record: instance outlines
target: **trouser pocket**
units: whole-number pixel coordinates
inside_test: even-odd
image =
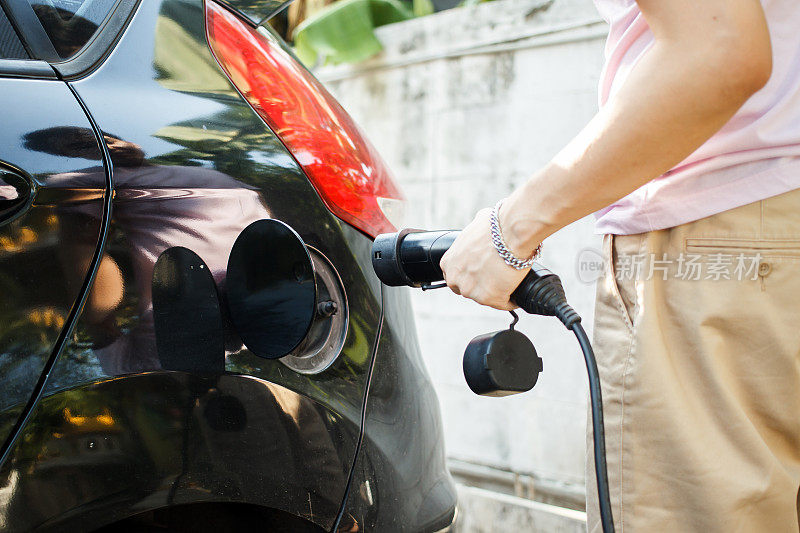
[[[785,258],[800,258],[800,239],[747,239],[725,238],[685,238],[685,252],[690,253],[709,255],[717,254],[736,255],[740,254],[752,256],[759,255],[764,257]]]
[[[640,253],[642,237],[637,235],[624,236],[606,235],[604,241],[604,258],[606,262],[605,268],[607,273],[606,280],[612,297],[628,328],[632,331],[634,324],[634,311],[636,307],[636,291],[635,286],[637,281],[635,276],[621,276],[618,267],[619,256],[631,257]]]

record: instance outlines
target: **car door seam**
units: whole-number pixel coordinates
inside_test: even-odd
[[[385,297],[384,288],[381,284],[381,304],[378,325],[372,350],[362,405],[361,414],[360,428],[355,450],[341,505],[330,531],[332,533],[336,531],[343,517],[354,477],[358,459],[362,446],[365,432],[366,420],[369,393],[380,340],[384,322]]]
[[[29,421],[43,396],[49,380],[63,350],[77,323],[95,279],[105,247],[112,212],[113,184],[113,167],[109,152],[101,131],[95,121],[86,105],[77,92],[70,84],[65,82],[66,86],[74,96],[87,117],[102,152],[105,170],[105,194],[99,235],[96,249],[89,266],[89,269],[77,298],[70,311],[67,321],[58,338],[49,358],[43,367],[32,394],[4,442],[0,454],[0,468],[4,465],[22,431]]]

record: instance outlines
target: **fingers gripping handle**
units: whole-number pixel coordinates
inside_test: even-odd
[[[439,264],[442,257],[459,235],[460,231],[426,231],[407,229],[397,233],[379,235],[373,245],[372,260],[375,272],[383,283],[390,286],[403,286],[420,287],[443,280],[443,274]],[[566,302],[564,291],[559,277],[535,262],[532,268],[519,286],[511,295],[511,300],[527,313],[557,317],[568,327],[581,319]]]
[[[556,316],[569,330],[573,324],[580,322],[581,318],[578,314],[568,303],[560,278],[539,264],[534,263],[532,268],[511,296],[511,301],[530,314],[550,316]]]

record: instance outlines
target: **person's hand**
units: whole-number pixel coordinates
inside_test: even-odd
[[[490,234],[490,209],[484,209],[479,212],[474,219],[461,233],[441,259],[440,264],[448,287],[456,293],[473,300],[480,304],[503,310],[511,310],[518,307],[510,301],[510,294],[519,286],[529,270],[517,270],[507,265],[492,244]]]

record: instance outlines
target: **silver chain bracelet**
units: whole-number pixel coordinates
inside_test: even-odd
[[[518,270],[522,270],[531,268],[535,260],[540,256],[542,245],[539,244],[529,259],[525,260],[516,257],[507,246],[503,238],[499,222],[499,210],[503,202],[501,199],[494,207],[491,212],[490,221],[490,230],[492,243],[506,264]]]

